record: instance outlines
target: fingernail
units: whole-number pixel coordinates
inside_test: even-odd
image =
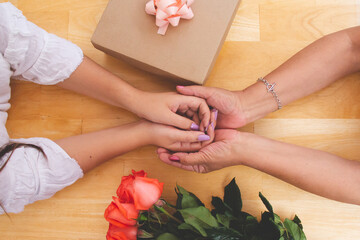
[[[215,129],[214,124],[214,122],[213,123],[212,121],[211,126],[213,130]]]
[[[195,123],[192,123],[191,126],[191,130],[199,130],[199,126]]]
[[[206,135],[199,135],[198,138],[199,141],[205,141],[210,140],[210,136]]]
[[[218,114],[218,110],[216,109],[211,110],[215,113],[215,122],[217,120]]]
[[[180,158],[177,156],[170,156],[169,160],[170,159],[172,161],[180,161]]]
[[[177,88],[183,89],[185,87],[183,86],[179,86],[178,84]]]

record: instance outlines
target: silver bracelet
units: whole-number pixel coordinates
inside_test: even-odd
[[[274,88],[276,84],[275,82],[272,84],[271,84],[265,79],[261,77],[256,81],[261,82],[262,82],[266,85],[267,91],[268,92],[270,92],[273,96],[275,100],[276,101],[278,106],[278,110],[280,110],[282,107],[282,105],[278,97],[278,96],[274,90]]]

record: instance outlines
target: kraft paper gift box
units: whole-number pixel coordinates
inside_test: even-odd
[[[158,28],[155,24],[155,16],[145,13],[145,5],[150,0],[110,0],[105,10],[93,35],[91,41],[96,48],[114,57],[122,59],[131,64],[146,71],[171,79],[178,83],[185,84],[204,84],[211,71],[235,16],[241,0],[195,0],[191,7],[195,17],[191,20],[181,19],[177,28],[170,25],[165,35],[161,35],[157,34]]]

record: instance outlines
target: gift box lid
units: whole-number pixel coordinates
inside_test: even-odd
[[[241,0],[195,0],[191,7],[195,15],[193,19],[189,20],[181,19],[179,26],[175,27],[169,26],[165,36],[157,34],[158,27],[155,24],[155,16],[146,14],[145,11],[145,5],[149,0],[110,0],[94,33],[92,38],[92,42],[95,47],[116,57],[125,58],[125,60],[145,70],[161,75],[177,79],[181,79],[195,83],[203,84],[211,71],[228,32]]]

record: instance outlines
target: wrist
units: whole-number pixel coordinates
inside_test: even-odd
[[[267,92],[266,86],[262,82],[258,82],[241,91],[236,92],[237,95],[241,104],[246,121],[247,124],[255,121],[264,117],[268,114],[277,110],[277,103],[271,93]]]
[[[141,99],[142,91],[127,84],[125,87],[123,85],[117,92],[117,106],[127,110],[131,112],[136,113],[137,108],[139,100]]]
[[[141,145],[142,146],[148,145],[152,145],[154,141],[152,133],[152,123],[146,120],[138,120],[140,121],[136,122],[136,130],[138,134],[139,142]]]
[[[233,147],[233,161],[236,163],[233,165],[241,165],[250,166],[251,161],[253,161],[253,153],[255,148],[254,148],[256,144],[256,139],[258,136],[252,133],[244,132],[238,132],[237,137],[235,143]]]

